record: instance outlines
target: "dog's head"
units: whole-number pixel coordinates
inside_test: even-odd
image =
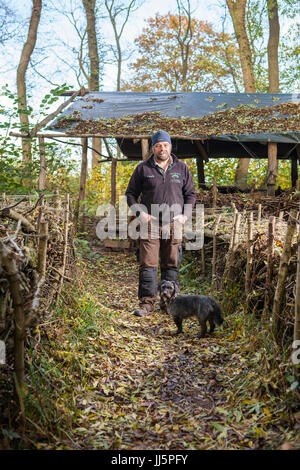
[[[162,300],[169,301],[175,295],[179,292],[179,288],[176,282],[174,281],[169,281],[163,280],[159,282],[158,287],[158,292]]]

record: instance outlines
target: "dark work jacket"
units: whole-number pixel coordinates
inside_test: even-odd
[[[160,205],[165,204],[170,207],[174,204],[178,204],[178,208],[171,210],[171,222],[174,215],[183,214],[189,218],[196,201],[196,194],[191,174],[186,164],[178,159],[172,153],[173,162],[164,173],[155,163],[154,154],[147,160],[141,163],[135,168],[128,185],[126,192],[127,201],[129,208],[135,204],[139,204],[138,199],[141,194],[140,204],[146,206],[149,215],[151,213],[151,204],[156,204]],[[191,207],[183,207],[188,203]],[[160,221],[164,215],[160,216]]]

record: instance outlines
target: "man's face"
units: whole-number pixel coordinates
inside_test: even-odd
[[[165,161],[169,159],[171,152],[171,146],[169,142],[158,142],[154,145],[153,150],[154,154],[157,159],[163,161]]]

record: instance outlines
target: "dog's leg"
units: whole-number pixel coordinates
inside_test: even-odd
[[[176,325],[178,329],[177,330],[176,335],[177,335],[183,332],[182,327],[182,318],[179,316],[174,316],[173,318]]]
[[[209,334],[212,334],[215,328],[215,324],[213,320],[213,319],[210,318],[208,321],[209,321],[210,327]]]
[[[198,335],[198,337],[199,339],[204,337],[207,331],[206,321],[200,321],[199,319],[199,323],[201,327],[201,331]]]

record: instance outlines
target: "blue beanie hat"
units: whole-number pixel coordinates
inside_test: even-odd
[[[168,142],[170,145],[171,143],[171,139],[169,134],[168,133],[168,132],[161,130],[158,131],[152,135],[152,148],[156,143],[161,142]]]

